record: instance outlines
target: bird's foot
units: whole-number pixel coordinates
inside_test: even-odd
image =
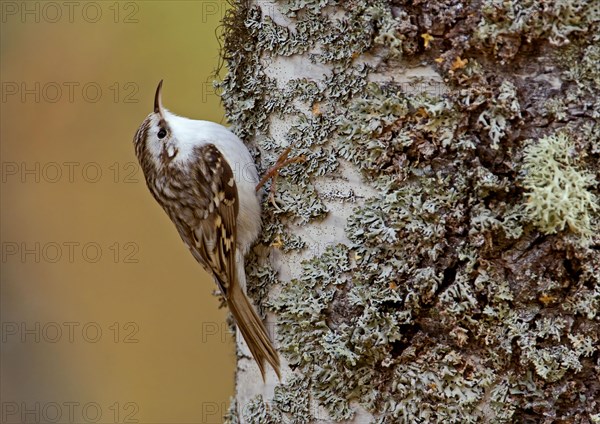
[[[276,187],[276,182],[279,175],[279,171],[280,169],[293,163],[297,163],[306,161],[306,157],[302,155],[292,158],[288,158],[290,152],[292,147],[288,146],[279,157],[273,166],[269,168],[263,177],[259,182],[256,187],[256,193],[265,185],[267,181],[271,179],[272,181],[269,195],[269,199],[274,206],[276,206],[274,198]]]

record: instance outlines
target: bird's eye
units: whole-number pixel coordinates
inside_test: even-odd
[[[158,133],[158,135],[157,133],[159,139],[163,139],[166,135],[167,133],[165,129],[163,128],[161,128]]]

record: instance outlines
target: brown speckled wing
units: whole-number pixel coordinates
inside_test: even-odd
[[[236,244],[236,222],[239,206],[235,179],[231,168],[218,149],[210,143],[197,149],[197,153],[200,159],[196,162],[198,167],[196,172],[199,191],[205,195],[206,203],[200,223],[196,228],[191,229],[193,244],[190,248],[192,252],[201,257],[205,265],[214,275],[223,294],[227,299],[227,290],[236,278],[235,254]]]

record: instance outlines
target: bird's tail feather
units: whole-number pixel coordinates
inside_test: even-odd
[[[265,327],[261,319],[253,307],[248,298],[241,288],[239,284],[234,284],[229,289],[228,304],[237,326],[241,333],[249,348],[251,353],[259,367],[264,382],[265,379],[265,361],[269,363],[276,373],[280,380],[280,362],[278,354],[270,339]]]

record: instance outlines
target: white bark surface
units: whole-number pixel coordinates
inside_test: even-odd
[[[376,191],[364,182],[359,172],[348,162],[341,159],[340,171],[343,178],[333,179],[326,176],[320,178],[314,183],[322,199],[327,199],[328,216],[324,221],[288,227],[291,232],[299,236],[306,242],[306,248],[299,252],[284,253],[275,248],[271,248],[268,258],[280,281],[289,281],[301,277],[302,261],[322,254],[328,246],[349,242],[344,231],[347,219],[352,213],[354,208],[362,204],[365,199],[375,195]],[[279,382],[274,372],[269,369],[266,384],[262,383],[259,371],[242,339],[238,336],[237,343],[239,353],[237,370],[236,395],[239,418],[244,419],[244,409],[252,399],[260,394],[268,405],[273,397],[275,385]],[[314,50],[301,55],[294,55],[289,57],[263,58],[262,63],[267,76],[276,80],[279,88],[283,88],[288,81],[301,78],[311,80],[322,86],[326,77],[331,74],[331,67],[313,63],[308,58],[309,54],[318,52]],[[417,82],[423,84],[420,88],[438,95],[443,84],[442,79],[432,67],[422,66],[411,68],[403,68],[401,63],[388,67],[389,72],[369,74],[369,81],[385,82],[408,87]],[[281,145],[285,145],[285,135],[293,123],[271,116],[269,136]],[[288,18],[281,14],[275,4],[269,3],[268,7],[263,7],[263,13],[270,16],[278,25],[293,26]],[[354,404],[355,418],[347,423],[368,423],[374,417],[358,405]],[[312,401],[311,412],[319,421],[328,422],[332,421],[325,410]],[[288,366],[285,357],[281,356],[282,364],[282,382],[289,380],[293,373]],[[272,336],[277,340],[276,327],[276,317],[270,315],[266,323]],[[380,59],[374,56],[364,57],[362,62],[375,66],[379,64]],[[311,112],[308,105],[295,104],[309,116]],[[270,292],[270,297],[276,297],[279,289],[275,288]]]

